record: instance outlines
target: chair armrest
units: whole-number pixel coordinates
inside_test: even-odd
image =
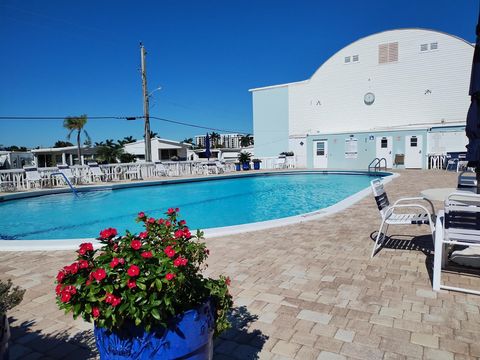
[[[424,206],[419,204],[400,204],[398,205],[393,205],[387,208],[385,215],[386,218],[392,214],[394,209],[399,208],[419,208],[423,210],[428,216],[431,223],[433,221],[432,216],[432,215],[428,209]]]
[[[410,197],[408,198],[403,198],[399,199],[395,202],[393,206],[394,206],[401,202],[406,201],[411,201],[420,200],[428,202],[432,210],[431,212],[434,216],[435,215],[435,211],[433,203],[428,199],[425,197]]]

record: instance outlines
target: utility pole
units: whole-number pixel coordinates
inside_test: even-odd
[[[144,133],[145,131],[145,162],[151,162],[151,144],[150,133],[149,110],[149,96],[147,86],[146,65],[145,58],[146,52],[144,47],[142,43],[140,43],[141,57],[141,74],[142,78],[143,100],[144,104],[143,108],[144,112],[145,126]]]

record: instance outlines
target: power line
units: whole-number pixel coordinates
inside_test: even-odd
[[[149,118],[153,119],[166,122],[190,127],[203,129],[222,132],[229,133],[249,134],[250,132],[245,131],[224,129],[198,125],[181,121],[170,119],[152,116]],[[62,120],[66,118],[66,116],[0,116],[0,120],[56,120],[60,119]],[[88,119],[118,119],[131,120],[144,119],[144,116],[88,116]]]

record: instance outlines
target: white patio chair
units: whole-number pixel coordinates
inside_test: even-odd
[[[157,176],[168,176],[168,170],[165,165],[161,162],[155,162],[155,168],[153,171],[154,175]]]
[[[225,165],[221,162],[217,160],[216,162],[215,160],[216,172],[217,173],[225,173]]]
[[[66,164],[61,164],[57,165],[59,172],[65,175],[65,176],[72,184],[76,184],[78,181],[77,177],[74,175],[70,167]]]
[[[435,245],[433,280],[433,289],[437,291],[441,289],[451,290],[480,295],[480,291],[472,289],[443,285],[441,279],[442,271],[447,263],[448,257],[448,248],[455,245],[468,246],[469,254],[465,254],[462,250],[464,258],[461,264],[473,267],[480,267],[480,251],[476,250],[480,248],[480,195],[467,192],[457,192],[449,195],[445,202],[445,211],[440,212],[436,222]],[[451,255],[451,259],[460,254],[455,251]]]
[[[275,160],[274,165],[274,169],[285,169],[287,165],[286,162],[286,158],[284,157],[280,157],[276,159]]]
[[[372,259],[379,248],[381,248],[385,241],[389,225],[429,225],[433,240],[434,232],[434,222],[435,212],[434,207],[431,201],[423,197],[417,197],[401,198],[392,205],[391,206],[381,180],[379,179],[371,180],[371,187],[382,219],[371,255]],[[411,213],[399,213],[395,211],[400,209],[415,209],[418,211]],[[427,202],[431,208],[430,212],[424,205],[411,202],[414,201],[420,201],[418,200]]]
[[[92,181],[96,181],[94,180],[97,179],[100,181],[107,181],[108,179],[108,177],[102,170],[99,166],[97,162],[89,162],[88,165],[89,170]]]
[[[16,189],[15,185],[13,181],[10,181],[2,180],[0,176],[0,192],[15,191]]]
[[[135,180],[140,180],[142,179],[139,165],[135,165],[133,166],[129,166],[127,170],[124,172],[125,176],[126,179]]]
[[[41,176],[39,172],[38,171],[37,167],[33,166],[24,166],[23,168],[25,172],[27,185],[27,187],[29,190],[33,184],[34,188],[37,184],[41,189],[47,182],[48,184],[48,179]]]

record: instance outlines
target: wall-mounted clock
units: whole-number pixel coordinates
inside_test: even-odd
[[[364,95],[364,103],[367,105],[371,105],[373,104],[375,100],[375,95],[371,92],[369,92]]]

